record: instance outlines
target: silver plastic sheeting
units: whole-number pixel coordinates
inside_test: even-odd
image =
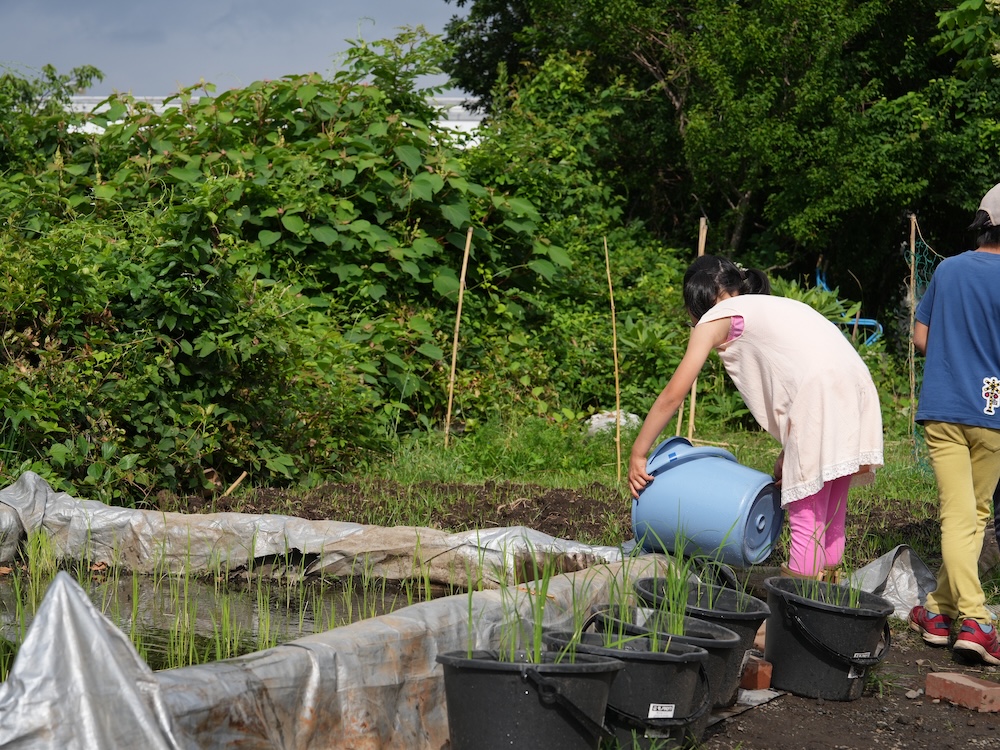
[[[94,748],[310,748],[397,748],[438,750],[447,746],[448,734],[442,670],[434,658],[441,652],[498,647],[511,632],[528,632],[543,600],[543,627],[563,629],[640,577],[661,574],[670,560],[657,554],[551,577],[545,595],[526,584],[445,597],[242,657],[205,665],[153,672],[143,664],[125,637],[97,611],[69,574],[58,573],[0,692],[0,747],[30,750],[90,750]]]
[[[925,602],[927,595],[935,589],[937,584],[936,576],[908,545],[898,545],[872,562],[854,572],[850,577],[849,583],[859,589],[880,595],[893,605],[895,617],[906,620],[912,607]],[[1000,619],[1000,605],[987,604],[986,607],[994,620]]]
[[[906,619],[911,608],[924,602],[928,593],[936,588],[936,577],[908,545],[899,545],[852,574],[849,583],[861,589],[881,596],[894,606],[894,615],[902,619]]]
[[[65,573],[59,573],[51,584],[5,683],[0,688],[0,746],[15,748],[111,748],[142,747],[151,749],[193,747],[172,725],[172,720],[164,704],[155,674],[139,657],[127,637],[96,610],[80,587]]]
[[[630,560],[620,548],[588,546],[520,527],[454,534],[423,528],[386,528],[334,521],[308,521],[288,516],[229,513],[189,515],[117,508],[55,492],[38,474],[26,473],[0,493],[0,561],[12,561],[27,534],[45,533],[59,558],[118,566],[138,572],[224,572],[292,557],[300,561],[288,575],[368,575],[393,580],[412,578],[435,583],[497,587],[431,601],[242,657],[200,666],[153,672],[136,653],[126,637],[98,611],[71,577],[61,572],[51,586],[0,692],[0,746],[30,750],[74,748],[443,748],[448,742],[442,671],[434,658],[440,652],[498,647],[503,639],[530,628],[539,601],[529,584],[516,583],[541,569],[561,571],[549,584],[542,620],[546,627],[566,628],[592,605],[607,603],[611,592],[627,590],[634,578],[652,574],[670,560],[654,554]]]
[[[521,526],[451,534],[428,528],[406,527],[387,528],[337,521],[311,521],[290,516],[234,513],[190,514],[156,512],[113,507],[94,501],[76,499],[53,489],[38,475],[28,471],[14,484],[0,491],[0,562],[13,560],[20,540],[28,533],[45,530],[61,559],[85,559],[142,573],[226,571],[249,565],[252,561],[296,555],[303,564],[286,573],[305,576],[321,574],[339,576],[364,574],[389,580],[413,579],[451,585],[496,585],[532,577],[527,574],[548,564],[561,572],[581,571],[595,564],[623,560],[622,548],[587,545],[557,538]]]

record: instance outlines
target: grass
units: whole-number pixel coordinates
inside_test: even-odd
[[[549,422],[539,417],[485,425],[474,433],[461,436],[445,449],[440,434],[426,433],[401,439],[390,460],[370,462],[368,469],[349,478],[377,490],[381,483],[419,486],[431,483],[446,485],[444,494],[411,493],[409,498],[398,498],[396,519],[415,524],[426,517],[430,505],[448,505],[448,485],[457,494],[457,484],[510,481],[550,488],[579,489],[598,484],[612,488],[613,494],[630,507],[631,499],[625,481],[628,453],[637,430],[623,430],[621,444],[622,460],[620,474],[613,430],[590,438],[581,424]],[[900,544],[909,544],[924,561],[939,559],[936,487],[925,457],[915,456],[913,441],[908,435],[886,435],[885,466],[877,471],[874,484],[850,490],[846,568],[858,568]],[[726,448],[740,463],[771,475],[780,447],[768,434],[758,430],[730,430],[707,424],[698,428],[693,439]],[[631,535],[608,509],[605,534],[592,543],[615,545]],[[774,555],[779,558],[787,549],[787,530]]]
[[[510,481],[550,488],[579,489],[600,485],[611,489],[610,496],[623,503],[618,509],[609,506],[602,520],[602,531],[595,538],[578,541],[614,546],[631,537],[631,526],[618,510],[632,507],[626,483],[628,454],[637,430],[622,429],[620,466],[614,431],[589,437],[583,424],[530,418],[491,423],[458,438],[446,449],[439,433],[424,433],[401,440],[390,461],[372,462],[366,471],[351,476],[352,481],[377,486],[380,481],[412,485],[437,482],[453,487],[458,484]],[[843,569],[856,570],[905,543],[933,571],[940,563],[940,536],[936,484],[920,437],[899,431],[907,426],[886,433],[884,453],[885,465],[877,471],[873,485],[851,488],[847,518],[847,541]],[[729,429],[711,423],[699,424],[693,441],[724,447],[742,464],[771,475],[781,446],[762,430]],[[400,516],[413,519],[426,515],[428,504],[449,502],[449,496],[424,497],[410,509],[398,504]],[[1000,571],[983,582],[990,603],[1000,602]],[[786,525],[770,559],[779,561],[787,556],[788,530]]]
[[[389,460],[370,462],[368,470],[354,477],[360,480],[388,479],[406,485],[426,483],[513,481],[536,484],[547,487],[580,488],[596,482],[612,486],[618,484],[618,472],[613,431],[588,438],[585,427],[575,423],[555,423],[538,417],[511,421],[500,420],[486,424],[471,434],[465,434],[445,448],[439,433],[425,433],[400,439]],[[623,433],[623,458],[627,458],[626,439],[629,446],[636,433],[633,429],[629,434]]]
[[[866,675],[866,690],[873,692],[880,698],[883,698],[894,690],[901,690],[907,685],[907,681],[905,677],[894,672],[890,669],[882,662],[867,670]]]
[[[982,582],[984,590],[986,594],[988,603],[996,603],[1000,602],[1000,566],[990,571],[982,577]]]

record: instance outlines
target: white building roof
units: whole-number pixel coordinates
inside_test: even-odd
[[[463,97],[437,97],[432,100],[433,104],[442,111],[443,118],[437,121],[440,126],[459,131],[466,132],[473,132],[482,120],[482,115],[476,113],[465,107]],[[80,95],[71,97],[70,107],[73,111],[82,112],[90,112],[99,106],[108,97]],[[163,104],[167,97],[154,97],[134,96],[135,100],[147,103],[158,113],[162,112],[166,106],[177,106],[176,98],[168,105]]]

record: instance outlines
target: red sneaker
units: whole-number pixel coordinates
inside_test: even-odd
[[[928,611],[924,606],[917,605],[909,613],[909,625],[912,630],[921,633],[923,640],[927,643],[933,645],[947,645],[949,641],[950,630],[952,623],[952,618],[942,614],[934,614]]]
[[[1000,645],[998,641],[996,628],[991,626],[988,632],[984,631],[982,625],[973,619],[965,619],[962,624],[953,648],[957,650],[976,652],[986,664],[1000,665]]]

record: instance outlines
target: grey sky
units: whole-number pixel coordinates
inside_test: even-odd
[[[93,65],[105,73],[105,80],[87,93],[104,96],[116,90],[140,96],[164,96],[204,79],[222,89],[245,86],[257,80],[310,72],[328,73],[336,69],[338,56],[350,47],[346,40],[362,38],[369,42],[395,36],[399,27],[423,25],[431,33],[441,33],[450,16],[466,12],[440,0],[172,0],[165,3],[141,0],[0,0],[0,67],[8,67],[22,75],[35,73],[48,62],[62,74],[79,65]]]

